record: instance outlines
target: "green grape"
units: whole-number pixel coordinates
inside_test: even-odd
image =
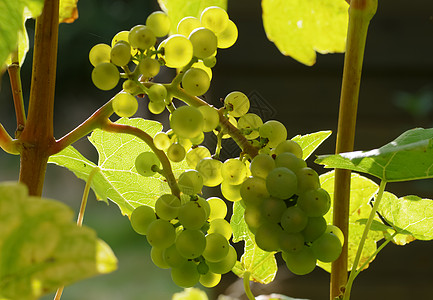
[[[282,228],[277,223],[263,222],[257,229],[255,233],[255,241],[258,246],[263,250],[271,252],[272,251],[279,251],[279,237],[283,232]]]
[[[209,29],[216,33],[220,33],[221,32],[227,27],[229,19],[227,12],[223,9],[219,7],[215,6],[210,6],[212,7],[207,7],[201,14],[200,19],[201,25]]]
[[[147,177],[152,176],[156,173],[154,169],[155,169],[155,167],[159,169],[160,167],[160,162],[156,155],[155,156],[154,152],[146,151],[138,155],[135,161],[135,166],[138,173],[143,176]]]
[[[193,55],[198,58],[203,59],[210,56],[214,54],[217,49],[217,38],[213,31],[204,27],[200,27],[193,30],[190,34],[188,38],[191,42],[193,46]]]
[[[192,147],[192,143],[190,139],[191,138],[186,138],[180,137],[174,133],[175,132],[171,129],[170,128],[167,132],[167,133],[171,138],[171,142],[174,143],[178,143],[184,147],[185,151],[191,148]]]
[[[251,113],[247,113],[239,118],[238,123],[238,129],[242,131],[245,137],[250,140],[253,140],[259,137],[259,129],[263,124],[263,122],[261,118],[255,114]]]
[[[195,201],[199,204],[198,205],[204,208],[206,214],[204,215],[207,221],[210,215],[210,209],[211,211],[210,204],[206,201],[207,200],[201,197],[199,195]]]
[[[283,214],[287,207],[284,201],[280,199],[272,197],[269,198],[264,200],[261,206],[262,215],[266,221],[274,223],[279,223],[281,220]]]
[[[163,194],[156,200],[155,205],[155,211],[159,218],[170,221],[178,216],[179,209],[181,205],[180,199],[175,196],[171,194]]]
[[[286,168],[282,167],[278,167],[270,171],[266,179],[266,186],[270,195],[280,199],[287,199],[291,197],[296,193],[297,189],[297,178],[294,172]]]
[[[197,68],[191,68],[186,71],[182,78],[182,86],[186,92],[194,96],[199,96],[204,94],[209,89],[210,85],[210,81],[209,77],[205,71],[201,69]]]
[[[174,283],[179,286],[182,287],[186,288],[194,286],[199,281],[200,275],[197,270],[197,268],[196,264],[192,261],[187,261],[179,267],[171,269],[171,276]]]
[[[222,162],[218,160],[208,157],[201,159],[197,164],[196,169],[196,170],[200,172],[203,177],[203,183],[205,186],[212,187],[219,185],[222,181],[223,179],[221,174]]]
[[[149,226],[156,218],[154,210],[151,207],[144,205],[136,207],[131,214],[130,219],[131,225],[136,233],[143,235],[146,235]]]
[[[218,48],[225,49],[231,47],[236,41],[238,37],[238,31],[237,27],[234,22],[229,19],[228,22],[227,26],[222,32],[218,33],[217,34],[218,44]]]
[[[197,28],[202,26],[199,19],[196,18],[191,16],[187,16],[189,17],[184,17],[184,18],[180,20],[177,26],[177,32],[182,35],[186,37],[188,37],[193,30]]]
[[[120,117],[129,117],[133,116],[136,112],[138,108],[138,103],[135,97],[128,93],[122,92],[120,92],[113,97],[112,102],[112,107],[114,112]]]
[[[234,202],[238,201],[242,199],[240,192],[241,184],[237,185],[232,185],[224,181],[223,180],[220,187],[221,191],[221,192],[224,198],[230,201]]]
[[[181,292],[179,292],[174,294],[171,300],[209,300],[205,292],[197,288],[188,288]]]
[[[120,41],[112,47],[110,54],[110,59],[112,63],[120,67],[124,66],[128,64],[131,58],[131,48],[129,44],[125,41]]]
[[[316,189],[320,188],[320,181],[319,176],[316,171],[308,167],[304,167],[304,168],[299,169],[296,173],[298,180],[298,193],[302,193],[307,191],[309,190]]]
[[[264,179],[266,179],[270,171],[274,169],[276,167],[276,163],[272,157],[266,154],[257,154],[252,160],[250,166],[251,173],[253,176],[260,177]]]
[[[225,202],[221,198],[215,197],[211,197],[206,200],[208,203],[210,207],[210,211],[209,220],[219,219],[222,218],[222,219],[226,217],[227,211],[227,206]]]
[[[338,237],[332,233],[324,233],[317,239],[312,243],[311,248],[313,252],[315,257],[319,260],[323,262],[332,262],[336,260],[340,256],[342,249],[342,245]]]
[[[142,75],[146,78],[150,78],[154,77],[159,73],[160,69],[160,66],[159,61],[150,57],[146,57],[142,59],[141,59],[138,65],[139,70]]]
[[[219,115],[217,110],[211,106],[203,105],[204,106],[199,106],[198,108],[202,114],[204,123],[203,124],[203,132],[210,132],[216,128],[218,126],[219,122]]]
[[[248,177],[241,185],[240,193],[242,198],[246,205],[260,205],[264,200],[270,196],[268,191],[266,187],[266,181],[259,177]]]
[[[187,152],[186,157],[186,161],[189,167],[192,168],[196,168],[196,166],[200,160],[206,157],[210,157],[211,155],[210,151],[205,147],[203,146],[198,146],[194,148],[192,148]]]
[[[210,221],[210,227],[208,231],[209,235],[211,233],[218,233],[222,235],[228,240],[231,238],[233,232],[231,226],[226,220],[222,218],[217,218],[219,219],[214,219]]]
[[[196,136],[190,139],[191,143],[195,146],[201,144],[204,140],[204,133],[202,132],[200,133]]]
[[[128,40],[131,46],[131,47],[136,48],[143,50],[149,49],[150,48],[155,45],[156,41],[156,37],[154,33],[151,29],[144,25],[135,25],[130,31],[128,36]]]
[[[199,257],[203,252],[206,246],[206,239],[204,234],[201,230],[197,230],[185,229],[178,234],[175,244],[178,251],[182,256],[188,259],[193,259]]]
[[[169,247],[163,250],[163,258],[166,263],[169,267],[174,268],[179,267],[187,261],[187,259],[180,254],[177,249],[175,244],[174,244]]]
[[[164,100],[167,96],[167,91],[164,85],[156,83],[156,84],[151,85],[148,90],[148,96],[150,101],[155,102],[164,102]]]
[[[203,63],[206,67],[211,68],[213,68],[216,64],[217,61],[216,56],[212,55],[214,56],[210,56],[203,59]]]
[[[228,123],[230,123],[233,127],[237,128],[237,120],[231,115],[229,115],[228,119]],[[222,138],[225,139],[232,137],[229,135],[230,129],[223,128],[222,130],[223,134]],[[218,130],[214,130],[215,135],[218,135],[219,133],[219,131]],[[224,118],[224,119],[223,123],[227,123],[227,118]]]
[[[224,181],[230,184],[234,185],[238,185],[242,183],[245,179],[247,174],[247,168],[245,164],[239,159],[231,158],[232,159],[227,159],[223,164],[221,170],[221,174],[223,178]]]
[[[327,191],[321,188],[313,190],[309,190],[299,195],[297,201],[297,205],[310,217],[319,217],[325,215],[329,211],[331,204],[331,200],[329,195]]]
[[[235,91],[230,93],[225,97],[224,102],[225,106],[228,110],[230,115],[234,117],[240,117],[246,114],[248,111],[250,107],[250,102],[247,96],[243,93],[238,91]]]
[[[293,273],[297,275],[305,275],[311,272],[315,269],[316,263],[317,261],[310,247],[305,246],[299,251],[294,253],[292,252],[282,252],[282,256],[289,270]]]
[[[184,36],[179,34],[175,34],[166,39],[163,45],[164,51],[164,55],[163,57],[167,66],[173,68],[181,68],[189,63],[193,56],[193,47],[190,41]]]
[[[283,214],[281,220],[281,225],[286,232],[291,233],[301,232],[307,225],[308,221],[308,217],[302,209],[301,209],[297,206],[291,206],[286,209]]]
[[[148,16],[146,20],[146,26],[152,30],[156,37],[161,37],[165,36],[169,33],[171,24],[170,19],[167,14],[161,11],[155,11]]]
[[[206,221],[207,217],[207,213],[204,207],[200,205],[197,201],[188,201],[180,207],[178,215],[178,219],[185,229],[192,229],[194,230],[199,229],[203,226]]]
[[[288,152],[292,153],[301,160],[303,157],[303,151],[299,144],[296,142],[292,140],[284,140],[286,141],[282,141],[280,144],[279,143],[275,149],[275,154],[278,155],[284,152]]]
[[[90,51],[89,52],[89,60],[91,64],[95,67],[100,64],[103,63],[109,63],[110,61],[110,56],[111,48],[110,46],[106,44],[101,43],[92,47]]]
[[[257,230],[265,221],[260,207],[255,206],[247,205],[244,212],[244,218],[247,225],[251,232],[255,233]]]
[[[186,152],[185,148],[181,145],[178,143],[173,143],[175,144],[171,144],[167,150],[167,157],[173,162],[180,162],[185,158]]]
[[[200,193],[203,186],[203,179],[199,171],[193,170],[186,170],[179,176],[178,183],[179,188],[182,193],[190,195],[194,195]]]
[[[325,233],[331,233],[337,236],[339,239],[342,246],[344,245],[344,237],[343,233],[340,228],[334,225],[327,225],[326,228]]]
[[[303,234],[305,241],[306,242],[312,242],[322,235],[324,233],[327,228],[327,223],[325,218],[321,216],[322,217],[309,217],[308,220],[307,226],[303,229],[301,233]]]
[[[167,269],[171,267],[165,262],[163,255],[164,249],[153,247],[151,249],[151,259],[154,264],[158,267],[162,269]]]
[[[156,115],[160,114],[165,110],[166,106],[164,102],[156,102],[150,101],[148,104],[148,109],[151,113]]]
[[[156,219],[156,220],[149,224],[146,235],[147,239],[150,245],[157,248],[167,248],[171,246],[175,242],[176,236],[175,229],[173,225],[168,221],[160,219]]]
[[[217,262],[221,260],[227,256],[229,249],[229,244],[226,238],[222,235],[218,233],[211,233],[206,236],[206,245],[205,249],[202,254],[206,261],[211,262]]]
[[[119,71],[115,65],[111,63],[107,62],[108,63],[101,63],[96,66],[93,70],[91,76],[93,82],[96,87],[102,90],[110,90],[116,87],[120,79],[120,75]]]
[[[217,274],[209,271],[205,274],[202,274],[200,277],[199,281],[204,287],[211,288],[217,286],[221,279],[221,274]]]
[[[210,81],[212,78],[212,72],[211,68],[208,67],[203,64],[205,63],[201,60],[200,60],[196,62],[192,65],[192,68],[196,68],[201,69],[205,71],[209,77]]]
[[[280,234],[279,239],[279,248],[284,252],[293,253],[298,252],[302,250],[304,246],[304,236],[300,233],[288,233],[284,231]]]
[[[155,145],[155,147],[159,149],[160,150],[167,150],[170,146],[172,144],[168,135],[164,132],[159,132],[154,136],[153,141]]]
[[[205,261],[200,261],[198,265],[197,264],[197,269],[200,275],[205,274],[209,272],[209,268]]]
[[[275,147],[278,145],[287,138],[287,131],[285,127],[281,122],[274,120],[270,120],[266,122],[259,128],[259,133],[260,137],[268,139],[268,143],[267,145],[271,148]]]
[[[192,138],[196,136],[203,131],[203,117],[201,113],[198,108],[191,106],[186,105],[176,108],[171,115],[170,121],[170,125],[175,134],[183,138]]]
[[[226,257],[220,261],[216,262],[208,262],[208,265],[211,272],[219,274],[225,274],[231,271],[235,264],[237,260],[237,255],[236,251],[233,246],[229,245],[229,248],[228,253]]]
[[[124,81],[122,85],[122,89],[126,92],[132,95],[136,95],[142,93],[141,90],[141,89],[138,84],[135,81],[128,79]]]
[[[299,158],[294,154],[290,152],[284,152],[279,154],[278,154],[275,159],[275,165],[278,167],[284,167],[289,169],[295,173],[296,173],[301,169],[307,167],[307,166],[306,162],[302,159]],[[299,186],[299,181],[298,184]]]

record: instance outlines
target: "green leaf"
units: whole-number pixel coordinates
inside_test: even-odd
[[[199,18],[202,11],[206,8],[210,6],[217,6],[227,10],[227,0],[157,0],[162,10],[167,13],[170,18],[171,24],[171,32],[176,34],[177,30],[177,25],[180,20],[185,17],[190,16]]]
[[[75,21],[78,17],[78,13],[77,4],[78,0],[60,0],[59,7],[59,22],[62,23],[71,23]]]
[[[352,170],[369,174],[377,177],[388,182],[415,180],[429,178],[433,177],[433,148],[432,144],[433,138],[433,129],[428,129],[416,128],[407,131],[391,142],[385,145],[380,148],[369,151],[358,151],[333,155],[327,155],[319,156],[315,162],[324,165],[329,168],[339,168]]]
[[[59,287],[88,277],[113,271],[118,263],[110,248],[104,243],[98,240],[94,231],[86,227],[78,227],[72,219],[74,214],[70,208],[58,201],[29,196],[25,185],[17,183],[1,183],[0,188],[0,298],[26,300],[35,299],[43,295],[54,291]]]
[[[233,241],[236,242],[245,241],[244,252],[241,258],[241,261],[236,263],[236,264],[232,271],[233,273],[242,278],[245,272],[250,272],[250,278],[254,281],[265,284],[272,282],[274,280],[277,270],[277,266],[275,258],[275,252],[268,252],[260,249],[255,242],[254,234],[249,230],[244,218],[244,209],[239,201],[234,203],[233,208],[233,214],[230,223],[233,230]]]
[[[99,155],[98,166],[101,170],[95,175],[91,185],[98,199],[104,200],[109,199],[117,204],[123,214],[130,215],[135,207],[146,204],[153,207],[155,202],[160,195],[171,192],[168,185],[162,176],[144,177],[136,172],[135,165],[135,159],[142,151],[151,151],[145,142],[135,136],[124,134],[106,132],[98,129],[93,132],[89,138],[90,142],[94,145]],[[77,177],[86,181],[91,171],[96,165],[86,159],[76,150],[70,146],[59,153],[50,157],[49,162],[65,167],[74,172]],[[136,127],[144,131],[153,136],[162,129],[162,125],[156,121],[145,120],[140,118],[130,119],[123,118],[115,123],[128,125]],[[174,175],[177,178],[183,170],[188,169],[185,161],[172,164]]]
[[[305,160],[324,142],[332,133],[332,131],[320,131],[314,133],[303,135],[298,135],[292,138],[292,140],[297,142],[301,147],[303,150],[303,159]]]
[[[349,217],[349,230],[348,253],[348,270],[352,269],[353,263],[361,237],[366,224],[359,220],[367,219],[371,211],[371,207],[369,203],[378,190],[378,185],[369,179],[355,173],[352,173],[351,180],[351,193]],[[381,231],[370,231],[368,234],[358,267],[359,267],[377,250],[376,242],[380,240],[385,236]],[[333,199],[334,187],[334,171],[331,171],[320,176],[321,186],[330,194],[331,200]],[[333,210],[331,204],[331,210],[325,215],[328,225],[332,223]],[[319,262],[318,265],[330,273],[331,264]],[[381,223],[380,219],[377,216],[374,220]]]
[[[346,39],[348,24],[348,5],[345,0],[262,0],[263,22],[268,39],[274,43],[283,55],[287,55],[306,65],[310,66],[314,64],[316,60],[316,51],[322,54],[336,52],[344,52],[346,45]]]

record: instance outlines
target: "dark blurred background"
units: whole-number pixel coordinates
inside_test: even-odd
[[[286,125],[290,137],[322,130],[331,130],[335,132],[314,154],[333,153],[334,149],[343,62],[343,54],[318,55],[316,65],[307,67],[281,54],[267,38],[262,26],[260,1],[229,0],[228,13],[240,29],[238,41],[232,48],[218,52],[211,89],[206,95],[206,100],[219,107],[219,99],[235,89],[250,95],[254,110],[265,119],[278,119]],[[361,89],[355,150],[368,150],[382,146],[406,130],[416,127],[432,127],[433,119],[433,2],[429,0],[382,0],[371,23],[367,43]],[[114,95],[115,91],[105,92],[97,90],[91,83],[90,76],[92,68],[88,60],[88,51],[95,43],[109,43],[116,33],[142,23],[151,11],[159,9],[157,1],[121,0],[78,1],[79,18],[75,23],[60,25],[59,51],[55,114],[55,137],[60,137],[76,126]],[[85,218],[85,224],[97,230],[99,236],[111,246],[119,258],[119,269],[111,274],[83,281],[66,288],[62,300],[83,299],[108,300],[171,299],[172,292],[181,291],[171,281],[169,271],[157,269],[150,261],[150,250],[145,239],[132,231],[127,218],[120,215],[116,204],[97,203],[92,193]],[[389,245],[378,256],[369,269],[363,272],[355,282],[351,299],[431,299],[433,290],[433,243],[416,241],[404,247]],[[267,286],[253,283],[253,292],[258,295],[279,292],[293,297],[313,299],[328,299],[329,275],[318,267],[312,274],[300,277],[291,275],[285,267],[281,267],[275,281]],[[49,164],[47,172],[44,196],[62,200],[78,212],[84,183],[67,170]],[[0,121],[11,134],[16,129],[8,79],[6,73],[1,82],[0,104]],[[433,199],[433,180],[423,180],[414,182],[389,184],[387,189],[399,196],[413,194]],[[0,180],[17,180],[19,161],[17,157],[0,152]],[[230,294],[241,299],[243,288],[233,275],[226,275],[218,288],[208,291],[211,300],[221,293]],[[31,59],[31,50],[22,70],[24,97],[28,100]],[[97,155],[85,138],[74,144],[86,157],[96,162]],[[157,79],[166,83],[174,73],[165,70]],[[225,155],[236,153],[237,147],[227,142]],[[143,105],[137,116],[154,118]],[[34,22],[28,21],[29,35],[33,34]],[[313,166],[320,173],[326,172],[319,166]]]

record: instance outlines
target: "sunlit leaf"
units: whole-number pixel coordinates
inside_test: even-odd
[[[301,147],[303,150],[303,159],[306,160],[324,141],[333,133],[330,131],[321,131],[313,133],[309,134],[303,135],[298,135],[292,138],[292,140],[296,141]]]
[[[78,13],[77,4],[78,0],[60,0],[59,7],[60,5],[59,12],[59,22],[62,23],[71,23],[75,21],[78,17]]]

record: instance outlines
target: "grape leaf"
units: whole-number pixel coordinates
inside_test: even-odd
[[[137,173],[135,166],[135,159],[142,151],[151,151],[146,143],[132,135],[106,132],[98,129],[93,132],[89,138],[90,142],[94,145],[99,154],[98,165],[100,171],[95,176],[91,185],[98,199],[109,199],[117,204],[123,214],[130,215],[135,207],[146,204],[153,207],[155,202],[159,196],[165,193],[170,193],[169,187],[162,176],[144,177]],[[80,179],[87,180],[89,173],[96,165],[86,159],[74,149],[70,146],[59,153],[50,157],[49,162],[65,167],[72,171]],[[130,119],[124,118],[118,120],[116,123],[128,125],[136,127],[144,131],[153,136],[162,129],[162,125],[157,122],[138,118]],[[183,170],[188,169],[185,161],[178,163],[172,163],[173,170],[174,174],[177,178]]]
[[[60,0],[59,7],[59,22],[62,23],[73,23],[78,17],[78,13],[77,4],[78,0]]]
[[[25,185],[18,183],[1,183],[0,188],[0,299],[15,299],[26,300],[35,299],[43,295],[54,291],[59,287],[91,276],[110,272],[116,269],[117,261],[111,249],[104,243],[97,239],[95,232],[91,229],[86,227],[79,227],[72,220],[74,213],[70,208],[58,201],[30,196]]]
[[[303,159],[305,160],[324,142],[332,133],[332,131],[321,131],[313,133],[309,134],[303,135],[298,135],[292,138],[292,140],[297,142],[300,145],[303,150]]]
[[[283,55],[287,55],[304,64],[310,66],[314,64],[316,60],[316,51],[323,54],[333,52],[344,52],[346,45],[346,39],[348,23],[348,5],[345,0],[262,0],[263,22],[268,39],[274,43]]]
[[[339,168],[352,170],[367,173],[389,182],[415,180],[429,178],[433,177],[433,129],[414,128],[405,132],[393,141],[385,145],[380,148],[368,151],[359,151],[337,154],[339,155],[323,155],[318,157],[315,162],[324,165],[329,168]]]
[[[261,283],[266,284],[274,280],[277,270],[277,266],[275,258],[275,252],[268,252],[260,249],[255,242],[254,234],[249,230],[244,218],[244,209],[239,201],[234,203],[233,208],[233,214],[230,223],[233,230],[233,241],[236,242],[245,241],[244,252],[241,258],[241,261],[236,263],[235,267],[233,268],[232,272],[242,278],[245,272],[249,272],[251,280]]]
[[[351,193],[349,217],[348,265],[348,270],[352,269],[353,263],[361,237],[365,227],[365,223],[358,221],[369,217],[371,210],[369,203],[378,190],[378,185],[369,179],[358,174],[352,172],[351,183]],[[376,242],[380,240],[385,236],[381,231],[369,231],[358,267],[359,267],[377,250]],[[320,176],[321,185],[330,195],[333,200],[334,184],[334,171],[331,171]],[[324,216],[329,225],[332,223],[333,210],[331,204],[331,210]],[[331,264],[319,262],[318,265],[330,273]],[[382,223],[380,219],[376,216],[375,221]]]
[[[181,1],[177,0],[157,0],[162,10],[167,13],[170,18],[171,24],[171,32],[176,34],[177,30],[177,25],[180,20],[185,17],[190,16],[199,18],[202,11],[206,8],[210,6],[217,6],[227,10],[227,0],[185,0]]]

